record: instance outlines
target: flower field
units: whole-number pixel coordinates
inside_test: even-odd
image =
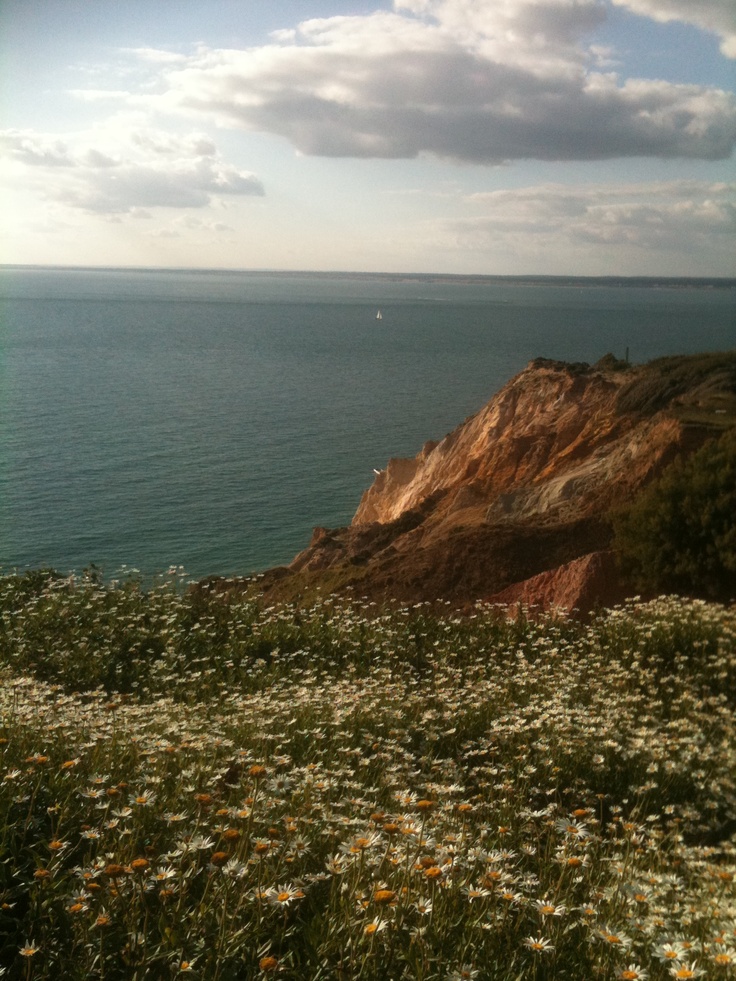
[[[736,611],[670,597],[603,613],[584,624],[558,615],[532,620],[480,605],[460,615],[448,607],[387,608],[325,600],[308,608],[270,607],[238,594],[187,592],[172,579],[146,592],[133,580],[104,585],[95,576],[70,579],[37,573],[0,578],[0,974],[12,979],[234,979],[480,981],[736,978]]]

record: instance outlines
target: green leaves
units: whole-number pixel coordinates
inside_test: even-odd
[[[707,444],[691,457],[674,462],[658,480],[643,491],[632,505],[614,516],[615,546],[619,553],[622,566],[637,587],[648,593],[672,591],[707,599],[726,601],[736,598],[736,430],[732,429]]]

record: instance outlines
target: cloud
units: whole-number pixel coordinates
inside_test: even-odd
[[[264,195],[263,185],[256,175],[232,166],[221,159],[212,140],[197,133],[182,136],[151,130],[138,129],[114,143],[110,139],[94,134],[61,141],[52,136],[30,132],[6,131],[0,134],[0,155],[8,157],[22,168],[28,182],[32,182],[33,172],[39,178],[38,187],[46,197],[89,212],[111,215],[129,214],[135,217],[152,208],[205,208],[222,196]]]
[[[689,180],[638,184],[574,186],[546,185],[476,194],[465,201],[474,213],[472,217],[444,222],[440,233],[458,249],[495,251],[525,243],[524,247],[546,250],[561,249],[569,253],[569,246],[624,246],[631,249],[689,252],[698,249],[729,250],[729,237],[736,235],[736,183],[713,183]]]
[[[82,89],[72,89],[68,90],[68,94],[82,101],[91,103],[106,102],[115,102],[126,101],[130,98],[130,94],[127,90],[121,89],[99,89],[86,88]]]
[[[0,156],[6,156],[30,167],[45,167],[49,168],[74,166],[67,144],[56,136],[50,136],[29,131],[7,130],[0,133]]]
[[[263,194],[262,184],[254,175],[242,172],[230,166],[201,159],[196,161],[177,161],[173,166],[164,168],[153,164],[130,163],[118,165],[114,170],[96,171],[85,174],[82,179],[57,195],[60,200],[88,211],[110,214],[130,212],[133,208],[202,208],[211,204],[214,196]]]
[[[161,49],[143,47],[143,48],[123,48],[122,52],[132,55],[137,59],[158,64],[169,64],[182,62],[186,60],[185,55]]]
[[[176,224],[192,230],[210,231],[218,233],[234,232],[236,228],[221,221],[211,221],[205,220],[190,214],[188,214],[175,219]]]
[[[731,0],[611,0],[614,4],[625,7],[635,13],[660,22],[677,21],[694,25],[721,37],[721,51],[727,57],[736,58],[736,4]]]
[[[329,156],[409,158],[425,153],[444,158],[490,165],[515,159],[592,160],[634,156],[726,159],[736,144],[736,100],[732,94],[699,85],[678,85],[659,80],[624,79],[601,68],[601,48],[585,46],[582,39],[605,17],[605,5],[599,0],[396,0],[394,11],[308,20],[299,25],[296,35],[280,31],[268,45],[242,50],[199,50],[183,64],[162,67],[157,82],[163,91],[147,96],[153,108],[205,116],[224,125],[268,132],[287,138],[302,154]],[[625,0],[629,3],[664,7],[667,0]]]
[[[581,37],[602,23],[607,15],[603,0],[469,0],[395,0],[394,6],[397,11],[404,10],[436,23],[469,46],[479,48],[498,58],[515,60],[519,55],[519,46],[523,48],[522,57],[528,57],[531,51],[550,53],[567,51],[567,58]]]
[[[182,138],[173,134],[148,130],[136,130],[131,135],[131,141],[137,146],[158,155],[185,157],[215,156],[217,152],[215,142],[205,135],[194,133]]]

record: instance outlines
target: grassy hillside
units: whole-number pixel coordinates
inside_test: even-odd
[[[172,582],[145,594],[134,581],[106,587],[94,580],[62,580],[39,574],[0,579],[0,963],[11,978],[118,979],[399,979],[549,980],[731,978],[736,970],[736,782],[736,620],[733,609],[670,598],[606,613],[586,625],[552,617],[533,623],[480,606],[466,618],[420,606],[385,611],[363,603],[267,608],[234,596],[187,596]]]
[[[656,359],[639,368],[630,382],[620,390],[617,402],[618,411],[649,415],[671,406],[677,415],[684,421],[721,428],[733,425],[736,420],[736,350],[695,355],[673,356]]]

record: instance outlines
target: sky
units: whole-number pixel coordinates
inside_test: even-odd
[[[299,0],[0,0],[0,263],[100,266],[318,270],[507,275],[736,276],[736,2],[730,0]]]

